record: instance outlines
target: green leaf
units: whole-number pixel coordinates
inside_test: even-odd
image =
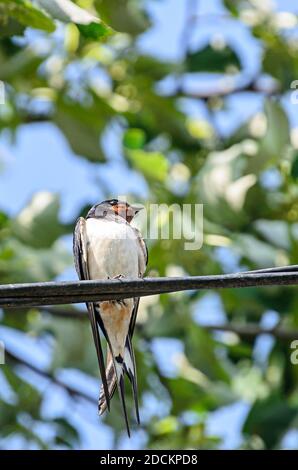
[[[68,0],[36,0],[40,6],[54,18],[65,23],[71,22],[77,24],[83,35],[93,39],[101,39],[108,36],[114,31],[97,17]]]
[[[102,22],[100,23],[96,23],[94,22],[87,25],[78,24],[78,28],[83,35],[87,38],[89,38],[95,40],[105,39],[106,38],[113,34],[113,30],[108,26]]]
[[[155,85],[149,80],[148,84],[147,77],[142,76],[134,79],[133,84],[138,90],[139,94],[138,98],[141,104],[141,108],[139,113],[127,113],[127,117],[131,126],[144,129],[149,140],[157,135],[163,134],[170,139],[173,147],[186,150],[197,150],[201,147],[197,139],[193,138],[190,134],[186,126],[186,118],[184,114],[178,110],[177,104],[173,98],[163,97],[157,95],[150,89]]]
[[[0,230],[4,228],[8,225],[9,218],[8,217],[4,212],[0,211]]]
[[[153,180],[161,182],[165,181],[168,173],[168,162],[164,155],[158,152],[149,152],[139,149],[134,150],[130,150],[128,153],[128,157],[134,168],[138,170],[149,180]]]
[[[99,129],[95,129],[92,125],[90,127],[88,124],[89,117],[92,118],[91,114],[88,116],[84,110],[81,116],[82,120],[78,114],[76,117],[77,111],[74,107],[73,114],[67,111],[72,111],[68,108],[59,106],[55,114],[54,120],[62,131],[67,139],[74,153],[80,156],[86,157],[89,160],[95,162],[106,161],[99,146]]]
[[[276,101],[268,99],[266,100],[264,109],[267,122],[267,130],[265,135],[260,142],[260,148],[259,152],[261,160],[267,162],[265,164],[278,162],[281,158],[285,150],[286,146],[290,144],[290,129],[287,114],[281,105]]]
[[[85,10],[81,8],[69,0],[36,0],[37,3],[53,17],[63,22],[71,22],[79,24],[89,24],[94,21],[98,21],[96,17]]]
[[[275,221],[269,220],[259,219],[254,222],[254,225],[257,231],[267,240],[273,245],[277,247],[280,247],[287,250],[290,248],[289,229],[288,225],[285,221],[277,220],[273,220]]]
[[[291,176],[296,179],[298,178],[298,152],[296,152],[296,154],[293,160],[292,166],[291,169]]]
[[[238,17],[239,15],[238,9],[241,3],[241,0],[225,0],[223,1],[224,5],[233,16]]]
[[[1,60],[0,75],[0,79],[11,82],[14,84],[20,80],[20,77],[24,75],[31,76],[36,74],[38,66],[42,63],[42,58],[36,55],[35,51],[32,48],[28,47],[23,49],[11,56],[3,62]]]
[[[17,21],[12,18],[5,18],[4,16],[0,17],[0,37],[8,37],[16,35],[20,35],[23,34],[25,27]],[[1,13],[1,4],[0,6],[0,15]]]
[[[41,396],[37,390],[30,384],[17,375],[15,373],[12,368],[7,365],[2,368],[4,374],[7,381],[11,387],[18,395],[18,405],[20,409],[24,412],[28,412],[32,417],[37,418],[39,417],[39,410],[41,403]]]
[[[48,32],[53,32],[55,29],[55,24],[53,20],[43,11],[39,9],[28,0],[0,0],[0,12],[5,15],[13,18],[25,26],[29,26],[33,28],[44,30]]]
[[[260,436],[266,444],[267,448],[271,448],[276,445],[281,437],[286,431],[290,424],[294,419],[298,412],[298,409],[288,404],[286,400],[276,394],[273,394],[262,400],[257,400],[252,407],[243,426],[243,432],[252,435],[254,434]]]
[[[13,238],[9,239],[5,239],[0,245],[0,252],[9,254],[5,259],[0,259],[0,279],[1,283],[45,282],[53,279],[71,265],[72,258],[63,245],[58,241],[53,244],[49,249],[36,249],[25,245]]]
[[[80,370],[93,375],[97,374],[98,366],[93,342],[91,340],[91,336],[90,327],[87,320],[86,322],[75,321],[65,318],[43,317],[36,325],[36,329],[35,333],[39,334],[46,333],[50,333],[55,339],[54,353],[52,359],[52,369],[68,367],[73,368],[79,368]],[[86,311],[86,320],[88,319],[88,315]],[[78,344],[82,344],[79,349]]]
[[[222,364],[217,359],[215,351],[215,344],[210,334],[202,328],[196,325],[191,325],[189,328],[188,334],[185,341],[185,347],[186,355],[192,365],[197,368],[212,380],[217,380],[229,383],[229,377]]]
[[[59,418],[55,418],[54,421],[57,427],[55,440],[57,444],[62,444],[67,446],[71,448],[78,445],[78,442],[79,434],[77,430],[67,419],[61,417]]]
[[[100,139],[101,135],[115,114],[115,111],[102,99],[92,94],[92,104],[85,106],[78,102],[60,99],[56,105],[56,111],[53,120],[63,132],[75,154],[82,156],[93,162],[105,162],[105,157],[100,144]]]
[[[180,70],[180,66],[169,62],[165,62],[161,61],[154,57],[146,55],[141,55],[136,58],[134,57],[131,58],[133,64],[135,73],[139,75],[148,77],[148,75],[154,80],[160,80],[166,76],[172,73],[179,72]]]
[[[140,2],[128,0],[95,0],[95,6],[101,17],[117,31],[127,33],[134,36],[145,31],[150,24],[147,16]]]
[[[260,37],[264,44],[265,48],[263,56],[263,71],[278,80],[279,88],[287,92],[290,88],[291,82],[297,79],[298,69],[298,64],[295,58],[295,50],[286,39],[283,35],[278,35],[261,27],[257,29],[257,35]]]
[[[131,128],[126,131],[123,137],[123,145],[129,149],[138,149],[143,148],[144,144],[145,144],[146,138],[145,132],[141,129]]]
[[[242,233],[244,234],[237,234],[232,237],[233,241],[233,251],[239,254],[245,259],[249,260],[254,266],[262,268],[269,267],[278,265],[278,262],[282,252],[281,250],[274,247],[270,244],[259,240],[255,237],[249,234]]]
[[[194,72],[202,72],[221,73],[225,73],[229,66],[233,66],[239,70],[241,66],[240,60],[237,54],[228,45],[222,48],[213,48],[210,44],[198,51],[190,53],[188,53],[186,60],[187,71]]]
[[[256,184],[256,178],[254,174],[244,174],[245,170],[245,158],[243,154],[243,149],[241,144],[236,144],[231,147],[223,151],[211,152],[206,159],[202,168],[198,176],[197,189],[200,199],[205,204],[204,211],[205,215],[213,222],[226,226],[238,228],[244,223],[246,216],[244,209],[250,189]]]

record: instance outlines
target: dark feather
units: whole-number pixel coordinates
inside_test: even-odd
[[[85,221],[83,218],[79,218],[76,224],[73,241],[73,248],[76,271],[80,279],[85,280],[90,279],[87,261],[87,254],[85,238]],[[102,379],[103,388],[105,396],[107,408],[110,409],[110,404],[109,393],[105,369],[104,358],[102,350],[95,306],[95,303],[86,303],[92,330],[95,345],[96,349],[99,367]]]
[[[107,379],[108,383],[109,393],[109,399],[111,400],[114,394],[117,387],[117,379],[115,371],[112,356],[107,363],[106,372]],[[130,345],[132,350],[131,341],[134,331],[136,320],[139,303],[139,298],[135,298],[134,308],[132,314],[130,322],[129,331],[128,335],[130,338]],[[105,392],[102,386],[99,401],[99,410],[100,415],[104,413],[107,408],[107,404],[105,400]],[[135,360],[133,350],[132,351],[132,356],[134,363],[134,369],[135,367]],[[136,408],[136,415],[138,412]],[[135,372],[135,378],[136,376],[136,369]],[[136,391],[136,384],[135,389]]]
[[[109,394],[109,399],[111,400],[115,392],[117,386],[117,382],[112,356],[110,351],[108,347],[107,359],[106,374],[108,386]],[[99,402],[98,407],[99,405],[99,414],[102,415],[105,411],[107,408],[107,404],[105,398],[105,393],[102,385],[100,392]]]
[[[122,406],[125,420],[128,435],[130,438],[130,431],[129,422],[127,414],[125,399],[125,394],[124,379],[124,375],[121,375],[119,382],[119,392]]]
[[[132,385],[134,401],[135,405],[136,419],[138,424],[140,424],[140,418],[139,409],[138,396],[137,381],[136,366],[135,357],[131,341],[130,335],[128,335],[127,340],[127,346],[132,360],[133,366],[133,372],[129,370],[127,373],[128,376]]]

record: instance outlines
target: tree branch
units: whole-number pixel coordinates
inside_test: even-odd
[[[42,113],[36,114],[38,113],[30,113],[22,115],[24,124],[38,123],[43,122],[48,122],[52,120],[52,115],[50,114]]]
[[[219,325],[199,325],[203,328],[214,331],[233,332],[241,337],[254,338],[262,334],[268,334],[282,340],[286,341],[290,341],[298,339],[298,330],[296,329],[291,330],[291,329],[278,326],[271,328],[265,328],[261,327],[257,324],[237,324],[229,323],[231,324]]]
[[[87,312],[87,308],[86,310],[72,309],[64,308],[46,307],[42,307],[38,309],[43,313],[62,318],[79,320],[81,321],[88,320],[89,318]]]
[[[298,330],[279,326],[269,329],[260,327],[258,324],[246,324],[228,323],[223,325],[206,324],[200,325],[200,327],[211,331],[220,331],[233,332],[242,337],[252,338],[262,334],[269,334],[273,336],[277,339],[288,341],[298,339]],[[43,307],[39,310],[45,314],[49,314],[53,316],[66,319],[83,321],[88,320],[87,310],[70,309]]]
[[[5,347],[5,357],[12,361],[12,362],[16,362],[28,368],[32,371],[49,380],[60,387],[64,388],[68,392],[70,396],[78,396],[88,401],[94,405],[98,406],[97,400],[92,397],[84,392],[73,387],[69,385],[62,381],[53,374],[37,367],[36,366],[15,354],[13,351],[8,349],[6,344]]]
[[[269,334],[278,339],[291,341],[292,340],[298,339],[298,330],[283,327],[278,325],[273,328],[263,328],[256,324],[251,323],[247,324],[228,323],[223,325],[206,324],[200,325],[200,327],[208,330],[233,332],[242,337],[255,337],[262,334]],[[59,309],[48,307],[42,308],[40,310],[51,315],[63,318],[68,318],[72,320],[88,320],[87,311],[74,309],[71,310],[67,309]]]

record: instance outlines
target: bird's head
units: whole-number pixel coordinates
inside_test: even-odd
[[[104,218],[106,215],[111,214],[117,215],[125,219],[129,224],[134,217],[142,208],[138,207],[134,207],[126,202],[115,199],[111,199],[109,200],[105,200],[100,203],[93,206],[87,214],[87,218]]]

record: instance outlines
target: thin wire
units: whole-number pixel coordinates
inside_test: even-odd
[[[69,282],[53,282],[26,284],[4,285],[0,286],[0,307],[5,308],[22,306],[27,307],[37,307],[47,305],[69,304],[76,303],[121,299],[190,290],[253,287],[281,285],[288,286],[298,284],[298,265],[283,267],[221,275],[172,278],[167,277],[161,278],[151,278],[124,280],[75,281]]]

